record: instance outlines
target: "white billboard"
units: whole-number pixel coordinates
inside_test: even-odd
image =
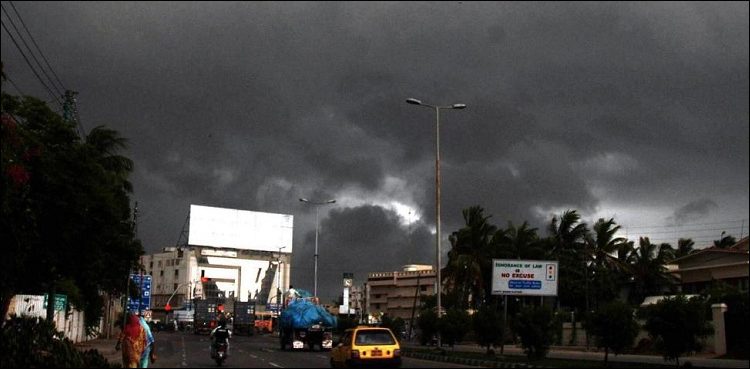
[[[524,260],[515,260],[493,259],[492,294],[497,295],[515,295],[538,296],[556,296],[558,283],[558,261]]]
[[[191,205],[190,212],[188,244],[195,246],[206,246],[213,247],[278,252],[281,246],[283,253],[292,253],[293,221],[293,216],[291,215],[249,211],[196,205]]]

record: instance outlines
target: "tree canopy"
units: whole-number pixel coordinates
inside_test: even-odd
[[[7,311],[12,296],[18,293],[38,294],[57,289],[70,296],[70,302],[86,312],[86,327],[93,327],[101,316],[101,292],[123,293],[130,268],[136,265],[144,250],[136,238],[130,203],[131,185],[127,178],[133,169],[133,161],[119,154],[127,142],[118,132],[101,126],[93,129],[83,138],[77,132],[74,122],[66,121],[39,99],[27,96],[21,98],[2,93],[2,216],[0,226],[13,258],[1,258],[5,278],[1,289],[3,312]]]

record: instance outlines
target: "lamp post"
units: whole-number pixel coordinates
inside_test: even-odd
[[[409,98],[405,101],[410,104],[428,107],[434,109],[436,114],[436,172],[435,176],[436,186],[436,284],[437,306],[437,313],[440,318],[442,308],[441,301],[441,273],[440,269],[441,263],[441,225],[440,190],[440,128],[440,109],[466,109],[466,104],[455,104],[448,106],[443,106],[427,104],[419,100],[413,98]],[[438,334],[438,347],[441,347],[441,338]]]
[[[300,198],[299,201],[315,205],[316,211],[316,219],[315,240],[314,263],[314,296],[318,296],[317,292],[318,272],[318,233],[319,225],[318,220],[319,210],[318,212],[319,206],[323,205],[332,204],[337,201],[334,199],[322,202],[317,202],[311,201],[305,198]]]
[[[279,314],[282,307],[281,294],[282,296],[281,283],[281,250],[287,246],[280,246],[282,247],[278,247],[279,251],[277,259],[277,303]]]

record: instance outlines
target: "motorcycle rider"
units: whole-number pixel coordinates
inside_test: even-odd
[[[216,357],[216,352],[217,346],[221,343],[226,343],[226,349],[225,353],[228,358],[229,354],[229,340],[232,334],[230,329],[228,329],[227,324],[227,320],[222,314],[219,318],[218,325],[217,327],[213,329],[210,335],[212,341],[211,348],[211,357],[214,358]]]

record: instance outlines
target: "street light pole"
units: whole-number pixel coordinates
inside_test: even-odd
[[[318,272],[318,235],[319,223],[318,219],[319,213],[319,205],[333,204],[337,201],[334,199],[322,202],[317,202],[311,201],[305,198],[300,198],[299,201],[316,205],[316,217],[315,240],[314,263],[314,291],[313,295],[317,297],[318,296],[317,292]]]
[[[281,250],[287,246],[280,246],[282,247],[278,247],[279,251],[277,259],[277,305],[279,310],[278,311],[280,312],[282,307],[281,294],[282,296],[281,283]]]
[[[441,208],[440,165],[440,109],[466,109],[466,104],[455,104],[448,106],[430,105],[413,98],[410,98],[405,101],[410,104],[423,106],[435,109],[436,117],[436,172],[435,176],[436,188],[436,287],[435,291],[437,296],[437,311],[438,317],[440,317],[442,308],[441,299],[441,272],[440,268],[441,264]],[[438,334],[438,347],[441,347],[441,336]]]

